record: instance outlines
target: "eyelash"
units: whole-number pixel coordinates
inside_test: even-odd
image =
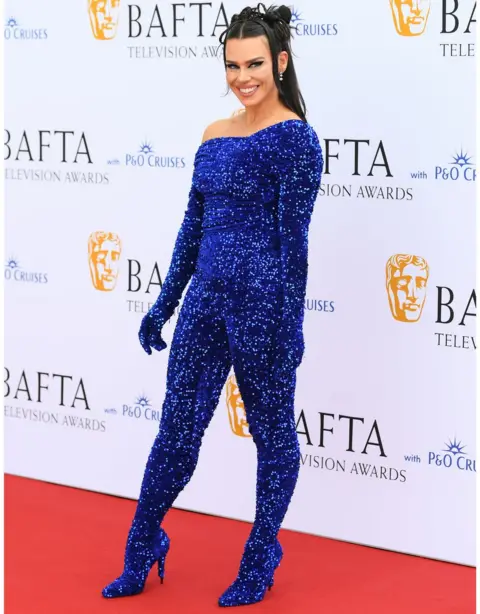
[[[263,63],[263,61],[258,61],[260,62],[255,62],[250,65],[249,67],[256,66],[261,66]],[[227,63],[226,68],[229,69],[237,68],[237,66],[232,64],[228,64]]]

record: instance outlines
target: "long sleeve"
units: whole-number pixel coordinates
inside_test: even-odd
[[[303,331],[304,309],[308,269],[308,234],[311,217],[320,186],[323,163],[322,151],[316,133],[311,129],[299,131],[287,146],[278,167],[280,184],[278,208],[278,224],[281,254],[281,271],[283,290],[282,317],[278,337],[278,349],[281,354],[297,367],[303,357]]]
[[[161,311],[166,321],[172,316],[181,299],[183,292],[195,269],[202,234],[203,202],[203,197],[192,181],[189,194],[187,210],[177,236],[170,265],[159,296],[154,306]]]

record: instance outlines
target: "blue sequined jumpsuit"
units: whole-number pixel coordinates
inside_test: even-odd
[[[220,599],[220,605],[237,605],[259,601],[273,581],[273,573],[283,556],[277,535],[293,494],[299,470],[299,448],[294,416],[295,373],[304,352],[303,330],[304,305],[307,276],[308,229],[319,188],[323,163],[319,140],[312,126],[301,120],[285,120],[246,137],[216,137],[202,143],[196,153],[188,206],[177,238],[170,266],[158,300],[141,323],[140,340],[147,353],[167,347],[161,336],[162,326],[173,314],[189,281],[189,286],[176,324],[168,363],[167,386],[159,431],[148,459],[136,512],[127,542],[124,573],[104,590],[104,596],[113,597],[141,591],[150,566],[158,559],[162,580],[164,557],[168,549],[167,536],[159,526],[169,508],[190,479],[196,467],[202,437],[212,417],[232,364],[235,372],[257,454],[256,516],[246,544],[237,579]]]

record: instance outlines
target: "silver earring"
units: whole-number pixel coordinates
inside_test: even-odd
[[[282,81],[283,81],[283,72],[279,73],[279,80]]]

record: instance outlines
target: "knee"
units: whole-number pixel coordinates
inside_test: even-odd
[[[279,463],[283,462],[297,464],[300,460],[300,450],[298,438],[295,428],[287,428],[285,425],[283,428],[273,429],[250,429],[255,444],[260,457],[270,457],[275,459]]]

